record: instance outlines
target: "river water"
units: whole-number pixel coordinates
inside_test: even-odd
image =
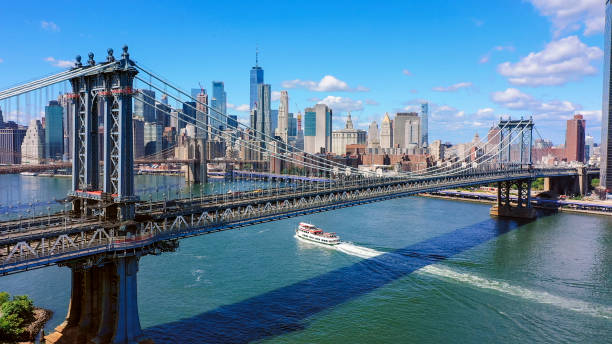
[[[182,240],[177,252],[141,258],[138,279],[138,299],[141,323],[147,335],[158,343],[220,343],[227,342],[314,343],[480,343],[503,342],[556,343],[609,343],[612,336],[612,218],[561,213],[525,223],[490,218],[488,205],[415,197],[410,197],[322,213]],[[19,274],[0,277],[0,290],[31,296],[37,305],[53,310],[55,314],[46,327],[47,334],[62,321],[69,302],[70,276],[68,268],[48,267]],[[30,204],[41,204],[30,212],[47,212],[45,202],[65,196],[70,184],[70,179],[1,175],[0,180],[0,216],[8,217]],[[294,230],[300,221],[310,222],[328,231],[335,231],[345,243],[338,249],[315,246],[294,239]],[[179,177],[137,176],[137,187],[153,197],[161,197],[160,185],[183,185]],[[214,182],[201,192],[259,186],[251,184],[231,185]],[[22,208],[8,208],[7,204],[22,203]]]

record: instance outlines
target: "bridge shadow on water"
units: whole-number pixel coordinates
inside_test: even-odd
[[[233,304],[221,306],[216,309],[191,317],[145,329],[146,335],[157,343],[191,342],[220,343],[246,343],[304,329],[307,325],[305,319],[318,313],[373,291],[407,275],[425,266],[442,261],[519,227],[525,223],[512,220],[490,219],[485,221],[450,232],[373,258],[362,260],[354,264],[256,296]]]

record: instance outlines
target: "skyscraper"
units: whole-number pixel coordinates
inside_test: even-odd
[[[9,121],[9,125],[4,124],[4,128],[0,128],[0,164],[21,164],[21,149],[22,143],[26,135],[26,129],[16,125],[11,127]]]
[[[209,135],[208,134],[208,107],[207,109],[208,101],[208,96],[205,89],[201,89],[200,93],[197,95],[196,116],[197,121],[196,125],[196,137],[203,139],[207,139]]]
[[[45,129],[42,128],[42,124],[39,120],[33,119],[31,121],[21,145],[21,163],[28,164],[42,164],[45,157]]]
[[[278,122],[275,136],[279,136],[283,142],[287,143],[289,135],[289,118],[288,105],[289,101],[288,96],[288,92],[284,89],[281,93],[279,106],[278,113],[278,119],[277,117]]]
[[[380,136],[380,147],[383,148],[391,148],[393,144],[393,133],[392,122],[389,117],[387,112],[386,112],[381,125]]]
[[[133,158],[140,158],[144,156],[144,148],[145,150],[144,141],[144,121],[140,117],[136,117],[132,119],[133,127]]]
[[[157,101],[155,103],[155,111],[156,123],[161,126],[164,127],[170,126],[170,113],[171,109],[169,105],[167,105],[167,100],[166,98],[166,103],[163,102],[163,97],[161,102]]]
[[[64,140],[63,119],[63,109],[56,100],[52,100],[45,108],[45,146],[46,156],[48,159],[61,160],[63,157]]]
[[[586,122],[581,114],[576,114],[573,119],[567,121],[565,152],[565,156],[568,162],[576,161],[581,162],[585,162],[585,132]]]
[[[267,137],[271,136],[271,119],[270,106],[271,94],[270,90],[271,88],[269,84],[260,84],[258,87],[258,100],[256,108],[254,121],[256,126],[255,127],[257,138],[263,141],[268,141]]]
[[[331,152],[332,146],[332,111],[326,104],[316,104],[314,108],[306,108],[304,118],[304,151],[313,154],[324,152]]]
[[[297,118],[293,116],[295,115],[292,113],[288,113],[288,136],[291,137],[296,137],[297,135]]]
[[[211,122],[210,125],[222,131],[227,125],[227,120],[225,116],[227,115],[227,110],[226,93],[224,89],[224,82],[220,81],[212,81],[212,96],[211,107],[218,111],[211,111],[210,117],[215,119],[215,121]]]
[[[378,125],[376,121],[372,121],[370,125],[369,124],[368,135],[368,148],[379,148],[380,146],[379,130]]]
[[[63,110],[64,147],[64,156],[67,161],[72,158],[72,148],[74,135],[73,131],[74,121],[73,108],[68,94],[63,94],[58,97],[58,101]]]
[[[406,132],[406,122],[412,122],[408,125],[412,129],[414,125],[419,126],[420,119],[415,111],[410,113],[397,113],[393,122],[393,147],[406,148],[408,147],[408,144],[415,143],[418,145],[420,142],[420,136],[415,132],[408,133],[411,142],[406,142],[405,140],[407,135]]]
[[[610,103],[612,99],[611,89],[612,75],[611,62],[612,56],[611,52],[612,46],[612,1],[606,0],[605,24],[604,45],[605,56],[604,57],[603,95],[602,114],[602,122],[601,147],[600,152],[601,156],[600,167],[600,185],[606,189],[612,190],[612,156],[612,138],[609,136],[612,135],[612,107]]]
[[[421,104],[420,120],[420,133],[421,131],[420,146],[423,147],[427,147],[428,145],[428,125],[429,107],[427,102],[425,102]]]
[[[183,102],[183,107],[182,112],[179,116],[178,130],[180,133],[180,129],[185,128],[186,124],[193,124],[195,123],[196,113],[196,102]]]
[[[154,105],[155,101],[155,91],[142,89],[137,92],[134,96],[134,100],[133,104],[134,108],[133,115],[138,116],[144,118],[145,122],[156,122]]]
[[[254,67],[250,71],[250,110],[252,110],[256,107],[255,105],[258,100],[258,85],[264,83],[264,71],[258,64],[258,51],[256,51],[256,63]]]

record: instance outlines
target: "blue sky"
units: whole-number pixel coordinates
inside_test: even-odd
[[[291,112],[297,112],[318,102],[325,102],[334,109],[334,127],[341,128],[347,110],[351,111],[354,123],[365,129],[372,120],[380,121],[385,112],[412,110],[423,100],[431,102],[430,139],[458,142],[470,140],[477,131],[482,137],[501,114],[509,114],[514,117],[534,115],[540,132],[557,143],[564,143],[565,121],[575,113],[583,113],[587,119],[587,132],[599,142],[602,96],[603,0],[467,0],[457,1],[432,0],[391,2],[329,1],[280,2],[276,1],[223,2],[179,1],[127,1],[114,3],[53,1],[8,1],[0,4],[0,88],[61,70],[79,54],[85,57],[89,51],[95,52],[97,60],[103,60],[110,46],[119,54],[122,44],[128,44],[132,58],[188,90],[201,82],[210,91],[211,80],[224,80],[228,96],[229,110],[245,120],[249,114],[243,111],[249,99],[249,71],[254,63],[255,47],[260,49],[260,65],[265,69],[265,82],[271,84],[273,91],[289,90]]]

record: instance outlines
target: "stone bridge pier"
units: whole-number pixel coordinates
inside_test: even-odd
[[[72,269],[71,295],[70,304],[65,321],[56,328],[54,332],[45,337],[46,343],[153,343],[143,337],[139,320],[137,300],[137,277],[139,258],[138,254],[116,258],[105,258],[95,264],[89,264],[92,260],[65,263]]]
[[[531,204],[531,179],[520,179],[522,180],[506,181],[497,182],[497,203],[491,208],[490,212],[491,216],[528,219],[532,219],[536,217],[536,213]],[[514,186],[517,191],[516,201],[512,199],[511,191]]]
[[[590,187],[591,177],[587,172],[586,168],[577,168],[578,176],[565,176],[544,178],[544,191],[547,191],[562,195],[578,195],[583,196],[587,194]]]

